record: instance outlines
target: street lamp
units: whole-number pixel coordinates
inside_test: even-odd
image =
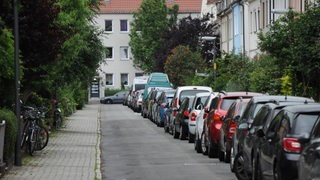
[[[217,68],[215,60],[216,51],[215,46],[215,40],[218,38],[215,36],[204,36],[200,38],[204,41],[214,42],[213,43],[213,45],[212,50],[207,52],[208,53],[210,53],[212,55],[214,75],[214,82],[216,79],[216,66]]]

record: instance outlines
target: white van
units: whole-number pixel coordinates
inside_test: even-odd
[[[137,76],[139,77],[135,77],[133,81],[131,89],[132,93],[133,93],[139,90],[145,89],[145,87],[148,81],[149,76]]]

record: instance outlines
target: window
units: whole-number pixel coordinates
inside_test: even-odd
[[[112,26],[112,20],[105,20],[105,31],[110,32],[112,32],[113,31]]]
[[[106,85],[113,85],[113,74],[106,74]]]
[[[123,32],[128,32],[128,21],[126,20],[120,20],[120,31]]]
[[[120,49],[120,56],[121,60],[128,60],[129,58],[128,46],[121,46]]]
[[[121,74],[121,85],[128,85],[128,74]]]
[[[106,50],[106,55],[105,56],[108,60],[113,59],[113,47],[107,47]]]

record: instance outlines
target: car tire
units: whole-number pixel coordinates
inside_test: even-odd
[[[188,135],[188,143],[194,143],[195,139],[195,135],[194,135],[189,132]]]
[[[173,125],[173,131],[172,129],[173,133],[173,137],[174,139],[178,139],[180,135],[179,131],[177,131],[177,125]]]
[[[113,103],[111,99],[107,99],[105,102],[107,103],[105,104],[112,104]]]
[[[225,160],[225,152],[220,150],[219,149],[218,154],[219,161],[224,162]]]
[[[224,158],[225,163],[230,163],[231,159],[231,152],[227,147],[229,147],[226,141],[225,143],[225,148],[226,148],[225,151],[226,149],[225,156],[225,160]]]
[[[236,177],[240,180],[250,180],[251,178],[251,177],[248,173],[245,168],[245,163],[246,163],[243,157],[243,156],[242,152],[238,152],[235,157],[234,162],[234,170]]]
[[[198,139],[200,138],[196,135],[194,143],[195,145],[195,149],[197,153],[202,153],[201,143],[201,139]]]
[[[201,136],[201,150],[203,154],[203,155],[207,155],[208,153],[208,148],[206,144],[206,140],[204,132],[203,132]]]
[[[186,140],[187,132],[186,134],[186,129],[184,125],[180,125],[180,129],[179,127],[180,133],[180,140]]]
[[[213,143],[212,145],[211,140],[209,140],[208,143],[208,157],[211,158],[216,158],[217,156],[217,152],[218,154],[217,149],[217,148]]]
[[[253,157],[252,168],[252,173],[253,171],[252,177],[253,175],[252,179],[255,180],[261,180],[262,178],[262,174],[259,164],[260,164],[259,161],[259,157],[257,156],[258,157]]]

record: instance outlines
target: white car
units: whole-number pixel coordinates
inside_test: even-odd
[[[172,132],[172,133],[174,137],[178,137],[180,133],[179,128],[180,130],[180,123],[177,121],[175,121],[175,116],[179,108],[182,101],[185,97],[194,96],[198,93],[207,92],[212,92],[212,88],[207,86],[179,86],[181,87],[177,87],[175,94],[172,100],[172,111],[170,119],[172,119],[171,123],[169,126],[169,131]]]
[[[201,141],[201,137],[203,133],[204,119],[205,121],[207,114],[208,116],[209,105],[210,107],[211,102],[216,96],[219,93],[213,92],[207,97],[207,98],[203,106],[202,110],[200,110],[200,111],[196,118],[195,133],[195,138],[194,143],[195,149],[198,153],[202,153],[203,149],[202,151]]]
[[[203,108],[204,106],[204,104],[207,98],[210,94],[210,92],[207,92],[203,93],[198,93],[196,94],[189,114],[188,127],[189,132],[188,133],[188,139],[189,143],[193,143],[195,138],[195,136],[196,120],[197,116]]]

